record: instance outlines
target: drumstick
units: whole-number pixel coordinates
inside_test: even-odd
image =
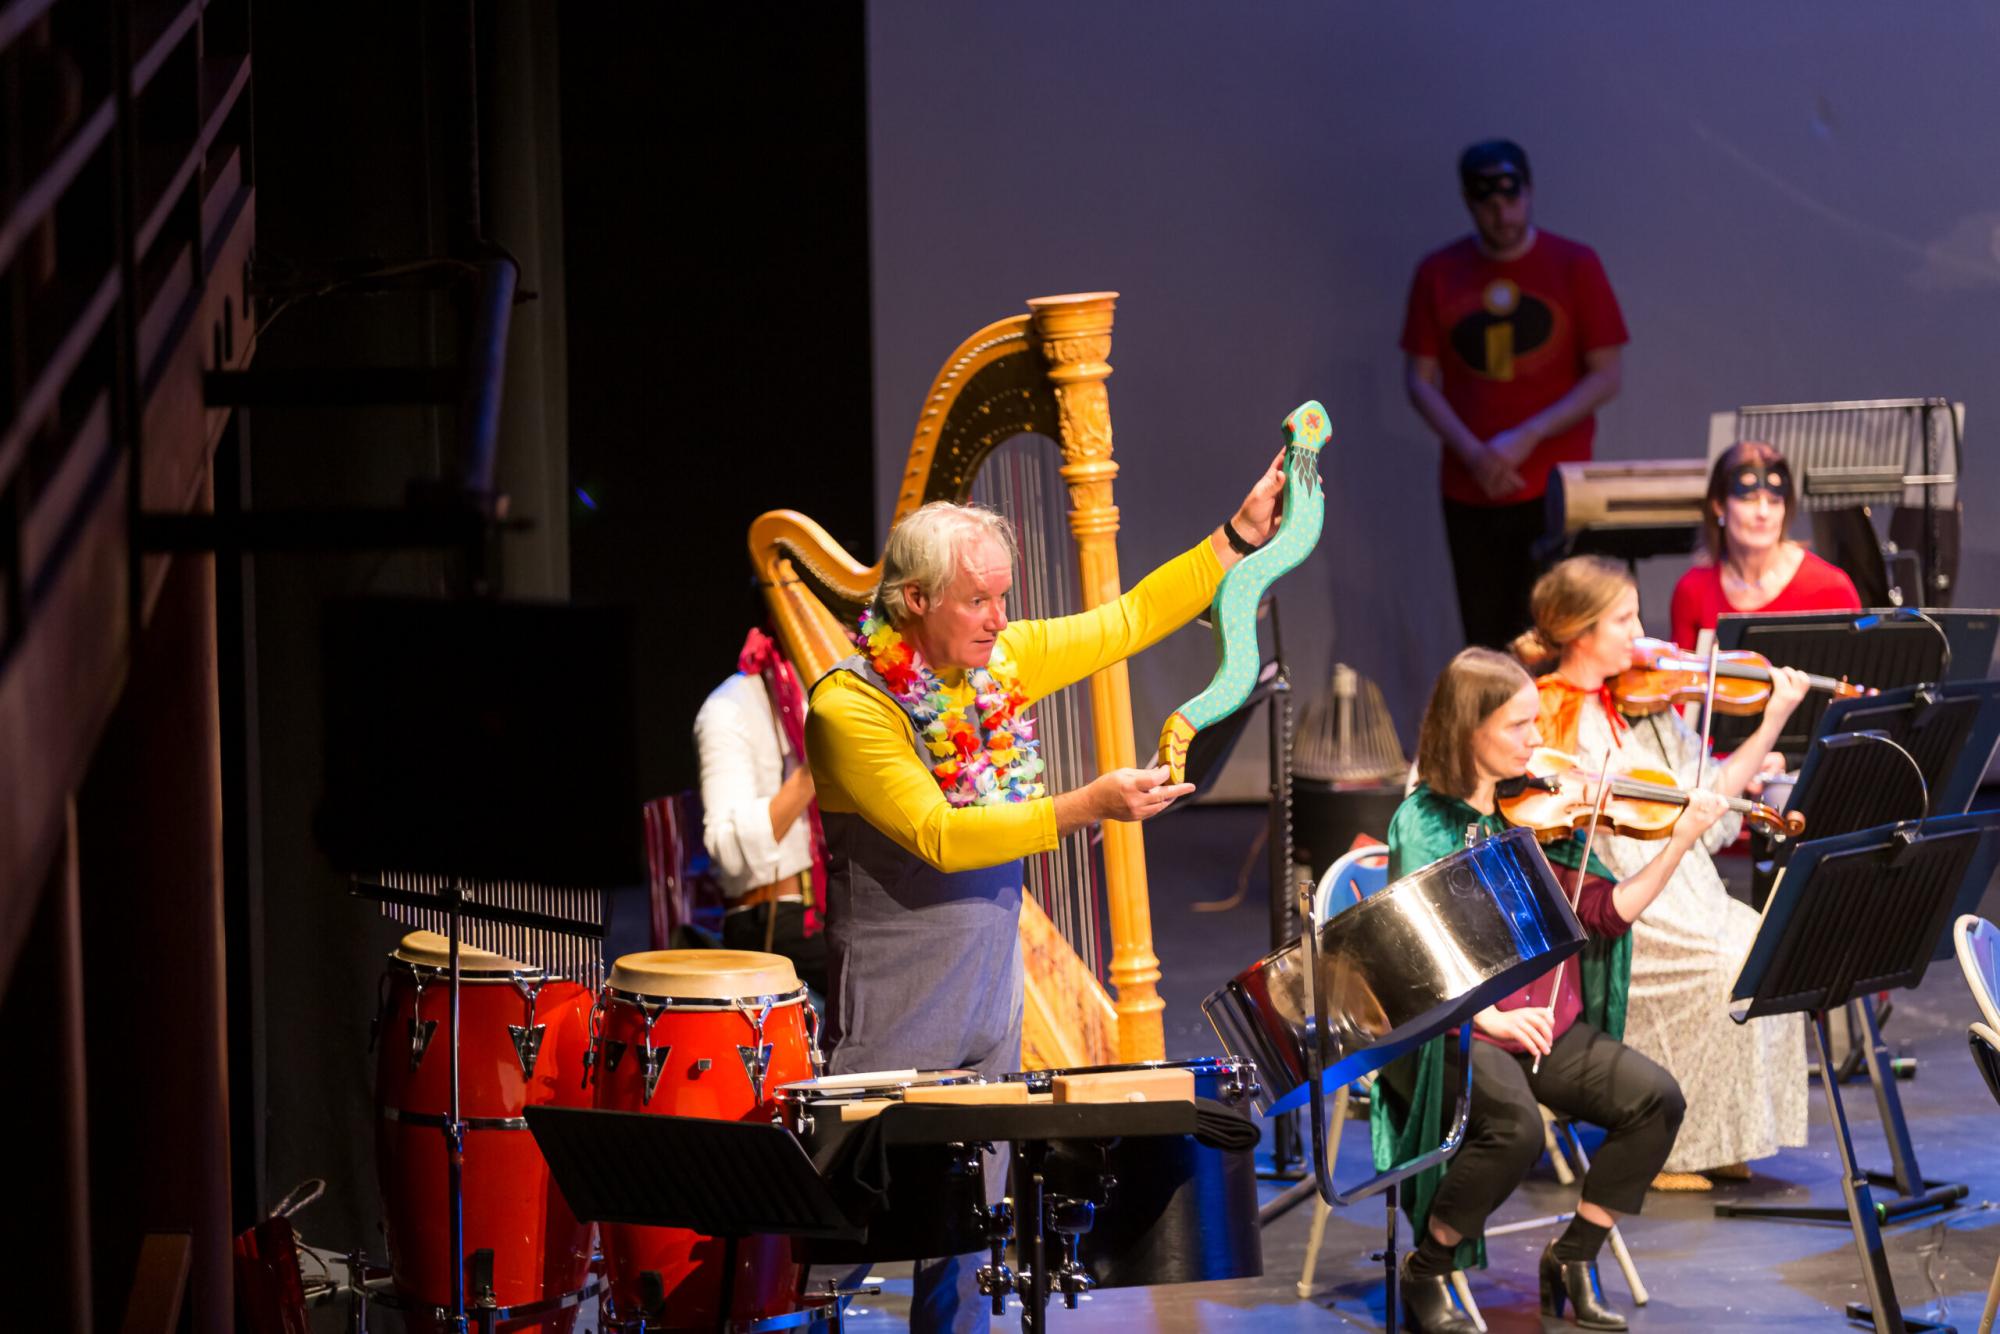
[[[1576,877],[1574,893],[1565,894],[1573,913],[1579,901],[1582,879],[1587,874],[1599,820],[1609,794],[1607,778],[1609,765],[1613,750],[1608,748],[1598,779],[1598,794],[1587,831],[1583,855]],[[1547,1008],[1552,1030],[1556,1003],[1562,980],[1563,968],[1567,960],[1559,961]],[[1538,1073],[1541,1056],[1538,1052],[1531,1066],[1531,1073]]]

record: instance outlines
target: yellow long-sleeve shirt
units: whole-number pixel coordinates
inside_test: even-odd
[[[917,753],[914,726],[899,704],[847,672],[836,672],[815,687],[807,725],[807,749],[821,811],[859,814],[900,846],[939,871],[956,872],[997,865],[1057,846],[1053,797],[987,806],[952,807]],[[1210,603],[1224,570],[1207,539],[1160,567],[1119,599],[1088,612],[1062,618],[1012,622],[999,636],[995,653],[1012,663],[1028,699],[1036,701],[1154,644],[1195,616]],[[971,704],[972,693],[961,672],[943,678],[947,693],[962,706]]]

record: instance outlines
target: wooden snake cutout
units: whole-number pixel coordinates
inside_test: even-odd
[[[1171,784],[1184,782],[1188,746],[1195,734],[1241,708],[1255,687],[1260,661],[1255,618],[1264,592],[1277,579],[1303,562],[1315,547],[1324,526],[1324,497],[1318,472],[1319,452],[1331,437],[1327,414],[1319,402],[1311,399],[1284,418],[1286,482],[1280,527],[1266,544],[1231,567],[1219,585],[1211,609],[1211,620],[1218,642],[1220,662],[1215,676],[1202,692],[1179,707],[1167,718],[1159,741],[1158,762],[1169,767]]]

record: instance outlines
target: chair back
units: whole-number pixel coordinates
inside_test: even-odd
[[[703,812],[698,792],[688,790],[651,800],[643,807],[648,867],[651,938],[653,949],[675,949],[681,928],[693,925],[703,917],[703,909],[720,910],[721,890],[708,870],[703,837]]]
[[[1982,1023],[1975,1023],[1969,1026],[1968,1038],[1973,1057],[1996,1101],[2000,1103],[2000,1033]]]
[[[1988,1028],[2000,1033],[2000,928],[1974,914],[1966,914],[1956,921],[1953,934],[1956,953],[1961,969]]]
[[[1383,844],[1367,844],[1352,849],[1333,863],[1322,877],[1315,891],[1313,916],[1322,923],[1338,912],[1385,888],[1389,882],[1388,869],[1388,849]]]

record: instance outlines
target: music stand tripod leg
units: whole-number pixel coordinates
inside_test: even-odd
[[[1843,1196],[1861,1266],[1867,1304],[1849,1303],[1844,1310],[1848,1319],[1871,1324],[1878,1334],[1921,1334],[1950,1327],[1904,1317],[1898,1304],[1867,1176],[1857,1165],[1837,1079],[1821,1079],[1840,1157]],[[1814,1036],[1823,1070],[1833,1070],[1826,1010],[1818,1010],[1811,1015]]]
[[[1969,1194],[1968,1184],[1929,1180],[1922,1175],[1897,1086],[1893,1065],[1880,1031],[1873,997],[1863,996],[1849,1004],[1849,1015],[1858,1019],[1858,1029],[1851,1021],[1850,1040],[1867,1067],[1891,1158],[1891,1172],[1866,1172],[1870,1184],[1894,1188],[1897,1197],[1879,1205],[1884,1222],[1939,1208],[1948,1208]]]

